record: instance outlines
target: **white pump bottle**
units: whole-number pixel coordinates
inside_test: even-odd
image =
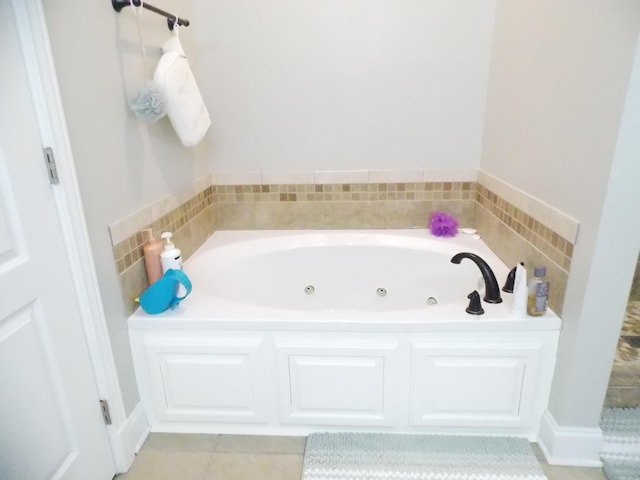
[[[172,236],[172,232],[163,232],[160,237],[164,243],[164,249],[160,255],[163,274],[171,269],[178,270],[182,270],[182,258],[181,251],[171,242]],[[180,283],[176,293],[178,297],[182,297],[186,295],[186,290]]]
[[[181,251],[171,242],[172,234],[171,232],[165,232],[161,234],[161,238],[164,244],[164,248],[160,255],[163,274],[167,272],[169,269],[182,270],[182,258]]]

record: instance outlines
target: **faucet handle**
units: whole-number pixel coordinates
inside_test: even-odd
[[[475,290],[469,294],[467,298],[470,299],[469,305],[466,309],[466,312],[473,315],[481,315],[485,313],[484,309],[482,307],[479,291]]]
[[[502,291],[503,291],[507,293],[513,293],[514,288],[517,265],[511,269],[506,279],[504,286],[502,287]],[[520,262],[520,265],[524,266],[524,262]]]
[[[504,286],[502,287],[502,291],[506,293],[513,293],[514,285],[515,281],[515,277],[517,266],[512,268],[507,276]]]

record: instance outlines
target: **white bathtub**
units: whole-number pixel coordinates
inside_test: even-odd
[[[364,430],[421,431],[520,435],[535,439],[551,385],[560,320],[552,311],[542,317],[513,316],[511,295],[503,293],[502,304],[483,303],[485,315],[467,315],[468,294],[476,288],[483,294],[480,270],[470,259],[451,264],[451,256],[463,251],[478,254],[492,267],[501,288],[509,270],[482,241],[463,234],[447,239],[432,237],[426,230],[382,231],[225,231],[216,233],[184,264],[194,292],[176,309],[156,316],[137,311],[128,321],[140,394],[153,430],[183,432],[286,434],[303,434],[318,430]]]
[[[353,323],[393,324],[387,327],[405,328],[409,325],[440,330],[470,330],[498,328],[511,329],[558,329],[560,321],[553,313],[541,318],[515,317],[511,314],[512,295],[504,294],[502,304],[483,303],[485,314],[480,316],[467,314],[468,294],[476,289],[484,293],[481,272],[472,261],[465,259],[458,265],[449,262],[452,256],[463,251],[478,254],[491,266],[501,288],[509,269],[480,239],[461,234],[453,238],[439,238],[432,236],[425,230],[361,231],[223,231],[215,233],[185,264],[184,269],[193,283],[193,294],[176,309],[158,316],[139,311],[130,319],[130,325],[140,328],[172,328],[178,324],[183,327],[192,321],[197,328],[207,328],[214,322],[217,329],[228,321],[254,323],[262,327],[269,322],[287,323],[292,322],[339,324],[344,328]]]

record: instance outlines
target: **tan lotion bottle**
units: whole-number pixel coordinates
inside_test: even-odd
[[[160,256],[163,249],[162,242],[154,237],[152,229],[144,229],[142,232],[144,236],[145,242],[143,245],[143,251],[145,267],[149,284],[151,285],[162,277],[163,273]]]

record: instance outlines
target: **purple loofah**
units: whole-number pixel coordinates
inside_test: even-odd
[[[432,234],[438,237],[454,237],[457,233],[458,221],[452,216],[446,213],[437,211],[432,213],[429,226]]]

